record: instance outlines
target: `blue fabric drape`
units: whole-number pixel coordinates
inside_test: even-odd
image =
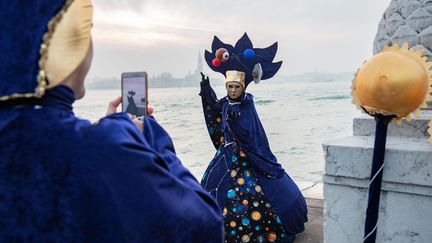
[[[193,176],[181,163],[177,157],[170,137],[152,117],[145,117],[144,136],[124,113],[117,113],[102,119],[96,124],[76,118],[71,110],[75,98],[71,90],[64,86],[59,86],[46,94],[38,106],[0,109],[0,242],[147,242],[223,242],[223,232],[220,211],[215,201],[199,184]]]

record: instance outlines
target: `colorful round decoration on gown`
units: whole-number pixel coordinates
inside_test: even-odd
[[[227,192],[227,197],[230,199],[232,199],[236,197],[236,194],[235,190],[231,189]]]
[[[267,235],[267,240],[270,242],[275,242],[277,238],[276,234],[273,232],[269,232]]]
[[[231,177],[235,177],[237,175],[237,171],[236,170],[232,170],[231,173]]]
[[[248,218],[243,218],[242,220],[242,224],[245,226],[249,225],[250,222]]]
[[[258,193],[262,191],[262,188],[258,185],[255,186],[255,191],[258,192]]]
[[[242,242],[246,242],[244,243],[250,242],[250,236],[248,235],[243,235],[242,238]]]
[[[257,221],[261,219],[261,213],[257,211],[253,211],[251,216],[254,221]]]

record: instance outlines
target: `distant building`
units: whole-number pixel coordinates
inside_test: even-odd
[[[203,63],[201,54],[200,51],[198,55],[197,68],[195,72],[196,73],[201,74],[199,73],[203,72]]]
[[[188,69],[188,74],[182,78],[176,78],[169,72],[164,72],[157,75],[153,75],[149,79],[149,86],[153,88],[183,87],[198,87],[201,80],[201,72],[203,72],[203,60],[200,52],[198,53],[197,64],[196,68],[193,73]],[[94,78],[91,82],[87,82],[86,86],[91,89],[116,89],[120,88],[120,80],[115,77],[111,78]],[[216,85],[220,85],[224,83],[217,79],[211,79],[211,82]]]
[[[197,66],[194,72],[195,73],[188,72],[188,75],[187,75],[183,78],[181,83],[181,87],[189,87],[198,86],[201,79],[201,74],[199,73],[203,72],[203,62],[202,57],[200,51],[198,54],[197,62]]]

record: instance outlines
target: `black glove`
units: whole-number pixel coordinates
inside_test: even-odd
[[[240,111],[237,109],[233,108],[230,106],[228,106],[226,120],[231,121],[233,121],[239,118],[240,116]]]
[[[201,73],[202,79],[200,83],[202,86],[205,85],[209,84],[209,77],[204,75],[201,71]]]

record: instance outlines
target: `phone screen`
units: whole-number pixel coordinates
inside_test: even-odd
[[[147,74],[144,72],[134,72],[130,73],[122,73],[122,111],[133,115],[140,116],[145,116],[147,113],[147,102],[148,104],[147,97]]]

